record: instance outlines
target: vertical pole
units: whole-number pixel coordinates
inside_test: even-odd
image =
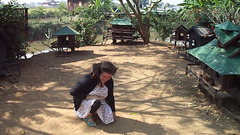
[[[28,8],[23,9],[25,10],[25,32],[27,36],[28,37],[29,37],[28,34]]]
[[[50,34],[50,29],[48,27],[48,46],[49,46]]]

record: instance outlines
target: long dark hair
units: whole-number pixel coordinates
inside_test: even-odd
[[[99,77],[102,72],[104,72],[114,75],[116,72],[118,68],[109,61],[101,61],[103,62],[93,64],[92,69],[92,78],[97,78],[101,84],[100,78]]]

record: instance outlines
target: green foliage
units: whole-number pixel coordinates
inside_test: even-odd
[[[52,18],[56,17],[56,12],[55,14],[56,11],[52,9],[53,10],[49,9],[51,10],[46,10],[45,17],[46,18]]]
[[[67,6],[65,2],[61,2],[58,6],[57,8],[45,8],[41,6],[36,8],[37,9],[30,9],[29,12],[29,18],[31,19],[35,19],[42,20],[40,19],[51,18],[55,17],[61,20],[59,21],[61,21],[64,19],[62,18],[70,15],[70,13],[67,8]]]
[[[88,18],[83,18],[79,20],[74,23],[74,27],[76,31],[77,30],[80,33],[76,38],[77,41],[81,41],[81,46],[89,45],[93,45],[97,43],[96,42],[95,39],[96,41],[97,33],[96,28],[94,28],[94,25],[97,23],[93,20]]]
[[[164,40],[172,34],[174,30],[177,26],[180,23],[178,18],[178,14],[177,12],[173,10],[170,10],[168,11],[164,14],[159,14],[157,13],[152,15],[151,18],[151,23],[153,28],[157,31],[158,35],[161,40]]]
[[[68,9],[67,10],[67,6],[66,3],[62,2],[58,5],[57,10],[55,10],[55,13],[56,17],[60,19],[61,21],[63,16],[68,16],[70,13]]]
[[[107,12],[111,12],[112,10],[112,4],[110,0],[105,0],[104,2],[100,0],[92,0],[88,5],[88,6],[79,7],[75,9],[75,12],[79,14],[79,17],[76,18],[74,22],[73,20],[74,25],[73,25],[75,30],[76,30],[81,34],[75,38],[79,41],[82,43],[82,46],[87,45],[92,45],[96,44],[97,30],[97,24],[101,22],[102,23],[108,19],[108,18],[106,15]]]
[[[8,4],[0,6],[0,14],[1,18],[0,27],[10,39],[10,41],[8,45],[7,46],[7,59],[8,61],[12,61],[18,58],[26,53],[28,44],[27,45],[26,39],[27,33],[25,33],[25,24],[28,22],[25,22],[25,16],[24,9],[18,9],[23,7],[22,6],[17,4],[15,1],[10,1]]]
[[[96,0],[91,2],[87,5],[89,6],[86,6],[75,8],[75,13],[78,13],[79,15],[79,17],[86,18],[84,17],[88,18],[92,18],[94,20],[98,20],[98,21],[102,20],[104,16],[103,14],[105,13],[103,11],[104,7],[103,9],[104,2],[101,2],[101,0]]]
[[[67,5],[63,2],[61,2],[57,8],[50,8],[38,7],[35,9],[30,9],[29,14],[29,18],[31,18],[29,21],[29,40],[33,41],[36,40],[41,40],[46,39],[45,33],[47,35],[49,30],[51,35],[52,34],[56,32],[60,29],[65,25],[69,25],[71,20],[70,20],[69,16],[69,12],[67,8]]]
[[[39,20],[43,18],[45,18],[46,10],[41,6],[36,9],[32,10],[30,16],[32,17],[30,18],[35,18]]]
[[[226,21],[229,20],[233,21],[236,24],[240,24],[239,20],[240,18],[240,5],[239,0],[185,0],[183,4],[180,5],[184,7],[180,10],[180,14],[182,18],[187,20],[190,24],[194,25],[194,23],[200,25],[205,25],[210,23],[213,25],[221,23]]]

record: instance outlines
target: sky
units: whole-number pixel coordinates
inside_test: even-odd
[[[184,2],[184,0],[162,0],[162,2],[171,4],[172,5],[176,5]]]
[[[171,4],[172,5],[176,5],[183,2],[185,0],[162,0],[162,2]],[[34,2],[44,2],[48,0],[17,0],[20,4]],[[5,3],[9,2],[11,0],[0,0],[1,1]],[[66,0],[55,0],[58,1],[68,1]]]

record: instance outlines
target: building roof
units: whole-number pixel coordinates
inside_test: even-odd
[[[177,29],[182,28],[186,31],[188,31],[188,29],[183,25],[179,25],[175,30],[176,32]]]
[[[66,35],[79,35],[79,33],[68,26],[66,26],[64,27],[52,35],[55,35],[53,36]]]
[[[198,36],[202,36],[203,37],[207,35],[210,35],[208,34],[213,32],[212,31],[210,28],[199,26],[194,26],[190,28],[187,32],[187,33],[191,33],[189,32],[194,31]]]
[[[131,20],[127,19],[115,19],[109,23],[112,25],[133,25],[131,22]]]
[[[225,31],[219,28],[215,28],[217,29],[214,29],[214,32],[219,41],[220,41],[221,45],[221,46],[226,47],[227,43],[228,44],[235,39],[235,38],[240,37],[240,32],[236,31]]]
[[[219,75],[240,75],[240,54],[236,55],[237,52],[239,52],[240,48],[234,47],[232,46],[225,49],[218,46],[218,40],[219,39],[215,38],[207,44],[203,46],[191,49],[187,51],[187,52],[195,57],[207,65],[215,71],[219,73]],[[234,53],[234,57],[233,55]]]
[[[228,20],[228,21],[225,22],[220,24],[215,25],[217,28],[228,31],[240,31],[240,27]]]

